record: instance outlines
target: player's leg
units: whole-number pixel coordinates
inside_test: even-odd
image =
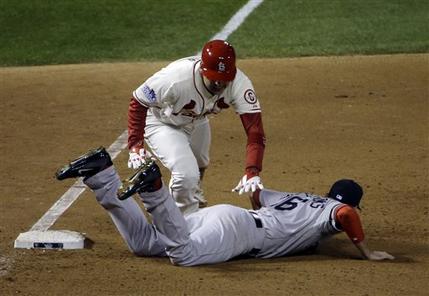
[[[262,228],[258,230],[251,215],[247,210],[229,205],[224,205],[206,208],[185,217],[183,216],[171,197],[167,188],[163,187],[155,192],[141,192],[140,195],[144,203],[146,208],[152,217],[153,222],[157,229],[165,236],[167,254],[173,264],[184,266],[190,266],[223,262],[239,255],[248,253],[260,244],[264,236],[264,232]]]
[[[165,186],[162,186],[162,188],[153,192],[139,192],[140,196],[149,214],[151,215],[153,223],[159,232],[163,234],[168,256],[168,250],[179,248],[188,248],[190,244],[188,227],[184,217],[171,196],[169,189]],[[174,257],[170,257],[171,260],[174,264]],[[188,256],[192,256],[191,251]]]
[[[211,132],[208,118],[203,118],[205,119],[199,121],[195,124],[195,128],[191,135],[191,148],[194,154],[198,164],[200,176],[199,182],[194,197],[198,200],[200,208],[207,206],[207,201],[204,195],[202,187],[202,183],[205,171],[208,166],[209,162],[209,152],[211,141]]]
[[[172,195],[183,214],[188,214],[198,210],[198,201],[193,197],[198,184],[199,178],[199,173],[197,161],[191,149],[189,135],[185,133],[182,129],[176,128],[160,123],[148,122],[145,132],[145,136],[146,142],[156,157],[160,160],[163,165],[171,171],[171,177],[170,188]]]
[[[111,160],[110,156],[104,148],[100,147],[92,150],[74,160],[57,171],[56,176],[57,180],[63,180],[69,178],[84,177],[84,183],[94,191],[98,202],[106,209],[118,230],[132,251],[139,255],[164,255],[164,245],[156,231],[152,225],[148,223],[141,209],[136,202],[132,199],[121,201],[116,197],[118,189],[121,183]]]
[[[108,213],[118,231],[132,252],[140,256],[165,256],[165,245],[160,236],[157,232],[153,225],[148,222],[142,210],[133,198],[129,198],[125,200],[121,201],[117,198],[117,193],[120,186],[121,182],[113,166],[104,170],[83,182],[94,191],[97,201]]]

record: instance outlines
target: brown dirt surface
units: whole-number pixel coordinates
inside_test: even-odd
[[[13,244],[18,234],[28,230],[75,181],[58,182],[52,177],[57,168],[90,148],[102,145],[108,147],[126,128],[128,103],[132,91],[154,72],[167,63],[101,64],[11,68],[0,68],[1,121],[0,164],[0,295],[249,295],[253,294],[276,295],[428,295],[429,246],[428,242],[429,94],[429,54],[410,55],[337,57],[292,59],[242,60],[238,64],[252,80],[263,108],[264,125],[268,139],[262,177],[266,187],[287,191],[305,191],[323,194],[334,180],[345,177],[354,178],[364,185],[365,193],[361,215],[368,244],[371,249],[388,251],[398,258],[392,262],[372,262],[359,259],[358,252],[342,233],[322,245],[316,254],[272,259],[242,259],[216,265],[185,268],[172,266],[167,258],[137,258],[129,252],[105,212],[96,202],[91,192],[86,191],[51,228],[80,231],[95,242],[91,249],[68,251],[14,249]],[[211,119],[213,140],[211,152],[211,165],[206,173],[204,186],[210,204],[227,203],[249,207],[247,200],[229,192],[243,173],[245,137],[239,118],[231,109]],[[127,153],[122,152],[114,162],[121,176],[125,177],[131,173],[126,167]]]

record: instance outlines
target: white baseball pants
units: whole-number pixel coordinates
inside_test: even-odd
[[[188,214],[197,211],[199,203],[194,196],[199,184],[200,176],[199,168],[207,168],[209,161],[209,151],[211,139],[211,133],[208,118],[195,121],[191,130],[177,127],[160,122],[155,116],[149,114],[146,122],[145,137],[146,143],[153,153],[167,169],[171,171],[170,190],[172,195],[183,214]]]

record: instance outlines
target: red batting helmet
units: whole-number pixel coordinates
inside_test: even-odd
[[[223,40],[213,40],[206,43],[203,48],[202,53],[201,69],[204,76],[211,80],[218,81],[231,81],[235,78],[236,72],[235,60],[236,60],[234,48],[227,42]]]

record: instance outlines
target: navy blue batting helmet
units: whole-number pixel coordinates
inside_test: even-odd
[[[342,179],[335,182],[332,186],[328,194],[328,197],[332,198],[350,206],[359,208],[359,204],[361,199],[363,195],[363,190],[361,186],[353,180],[347,179]]]

